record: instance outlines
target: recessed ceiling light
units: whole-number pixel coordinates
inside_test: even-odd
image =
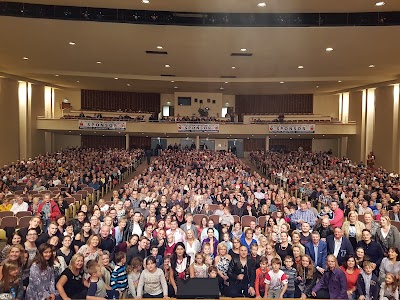
[[[380,6],[384,6],[385,4],[385,2],[381,1],[379,2],[378,2],[374,5],[379,7]]]
[[[53,76],[57,77],[60,75],[56,74]]]
[[[102,136],[104,137],[106,135],[103,134]]]
[[[71,131],[68,132],[71,133]]]
[[[102,62],[100,61],[95,62],[98,64],[102,64]]]
[[[81,81],[78,80],[75,82],[79,83]]]
[[[148,0],[142,0],[141,2],[145,4],[149,4],[151,2]]]
[[[280,81],[280,84],[283,84],[284,82],[285,81]]]
[[[174,89],[177,89],[179,87],[175,86],[174,85]]]
[[[172,80],[171,79],[171,83],[174,83],[176,81]]]
[[[76,45],[76,43],[71,41],[70,43],[69,41],[69,45]]]
[[[334,49],[330,47],[329,47],[325,49],[327,50],[325,51],[330,52],[334,50]]]
[[[316,88],[318,89],[319,87],[317,84]]]
[[[297,67],[299,68],[297,69],[303,69],[305,67],[301,65]]]
[[[226,81],[227,82],[223,82],[226,84],[230,83]]]
[[[130,86],[129,82],[127,85],[128,86]]]
[[[230,67],[233,69],[236,69],[236,67],[234,66]]]
[[[266,3],[265,2],[261,2],[256,5],[259,7],[266,7]]]
[[[246,48],[242,48],[241,47],[240,51],[244,52],[248,50]]]
[[[165,67],[168,68],[171,66],[168,64],[166,64]]]
[[[116,77],[113,79],[117,80],[120,78]]]
[[[339,80],[338,83],[341,83],[343,81]]]
[[[374,68],[376,66],[374,65],[369,65],[369,68]]]
[[[158,46],[155,48],[159,49],[163,49],[163,47],[162,46]]]
[[[222,87],[220,87],[220,90],[224,90],[224,88]]]
[[[21,58],[24,60],[28,60],[30,58],[26,57]]]

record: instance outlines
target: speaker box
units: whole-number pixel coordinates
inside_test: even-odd
[[[177,291],[176,298],[179,299],[219,299],[219,293],[218,278],[192,278],[187,280],[177,279]]]

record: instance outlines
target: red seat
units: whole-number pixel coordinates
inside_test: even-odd
[[[264,228],[266,223],[266,216],[260,216],[258,219],[258,225],[262,228]]]
[[[30,216],[24,216],[20,218],[19,217],[18,223],[18,227],[21,228],[25,228],[29,227],[29,223],[32,217]]]
[[[1,211],[0,214],[0,218],[11,216],[14,216],[14,213],[11,211]]]
[[[201,224],[201,220],[205,217],[208,217],[204,214],[195,214],[193,217],[193,221],[196,225],[200,225]]]
[[[18,218],[14,216],[6,216],[1,219],[1,222],[0,229],[5,229],[7,227],[16,228],[18,223]]]
[[[248,227],[250,226],[250,222],[252,221],[256,222],[257,220],[255,216],[250,216],[244,215],[246,216],[242,216],[241,221],[242,227]]]
[[[213,221],[215,225],[218,224],[219,224],[219,216],[217,215],[212,215],[208,218],[212,220],[213,220]]]
[[[15,215],[17,218],[21,218],[22,217],[27,216],[31,217],[32,216],[32,212],[28,211],[20,211],[22,212],[17,212],[17,214]]]

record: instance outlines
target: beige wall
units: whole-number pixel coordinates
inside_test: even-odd
[[[0,127],[3,131],[2,137],[2,142],[0,148],[0,165],[3,165],[19,159],[19,125],[18,92],[18,81],[5,78],[0,78]]]
[[[334,138],[330,139],[316,139],[312,140],[312,151],[317,152],[323,151],[321,152],[328,151],[330,148],[332,151],[333,155],[337,156],[338,154],[338,138]]]
[[[339,116],[339,95],[335,94],[333,95],[314,95],[313,100],[313,112],[314,114],[327,115],[332,117],[333,118],[338,118]]]
[[[161,112],[164,105],[169,105],[174,106],[175,115],[186,116],[190,116],[194,115],[199,116],[198,109],[200,108],[200,104],[199,99],[203,100],[203,108],[208,107],[210,108],[209,113],[210,116],[216,116],[218,112],[219,116],[221,116],[222,107],[227,107],[225,106],[234,107],[235,105],[235,95],[224,95],[221,93],[205,93],[177,92],[173,94],[161,94],[160,99],[160,106]],[[178,106],[178,97],[191,97],[192,101],[191,106]],[[212,100],[216,100],[215,104],[212,103]],[[197,97],[198,103],[194,102]],[[210,99],[210,103],[207,102],[207,99]],[[225,104],[228,103],[228,105]]]
[[[356,126],[356,135],[349,136],[348,141],[347,154],[349,158],[353,161],[358,162],[362,160],[361,150],[362,140],[361,134],[362,130],[362,91],[355,92],[351,92],[349,102],[349,121],[355,121],[357,125]]]
[[[54,136],[55,142],[54,140],[55,147],[54,151],[59,151],[62,149],[64,149],[74,147],[80,147],[81,145],[81,136],[79,135],[70,135],[58,134],[54,134]]]
[[[62,117],[61,104],[65,98],[67,98],[71,104],[73,110],[80,110],[81,106],[81,90],[67,89],[55,89],[54,96],[54,116],[57,118]]]

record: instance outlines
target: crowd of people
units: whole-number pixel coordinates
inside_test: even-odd
[[[7,245],[1,252],[0,293],[10,294],[12,299],[69,299],[168,298],[177,295],[179,281],[195,278],[215,278],[221,295],[230,297],[347,299],[372,300],[378,299],[399,300],[398,280],[400,273],[399,232],[394,224],[399,221],[400,195],[397,191],[397,177],[393,178],[383,170],[367,168],[325,153],[298,152],[289,154],[253,152],[250,158],[268,178],[256,172],[230,152],[166,149],[154,158],[142,173],[135,176],[121,188],[114,191],[110,203],[101,198],[91,206],[81,205],[75,217],[69,220],[60,212],[52,216],[52,201],[48,194],[44,194],[40,204],[45,215],[53,218],[43,225],[43,214],[35,213],[27,226],[9,234]],[[78,162],[63,161],[62,154],[46,160],[57,170],[52,176],[52,180],[63,180],[76,172],[87,175],[96,165],[99,169],[91,174],[107,173],[130,162],[129,153],[104,151],[106,168],[89,159],[77,148],[71,157],[79,157],[84,161]],[[3,189],[8,186],[13,167],[8,167],[7,176],[3,176]],[[41,177],[50,166],[38,164],[36,176]],[[115,162],[125,153],[124,163]],[[84,172],[75,171],[83,166]],[[91,157],[98,162],[96,154]]]

